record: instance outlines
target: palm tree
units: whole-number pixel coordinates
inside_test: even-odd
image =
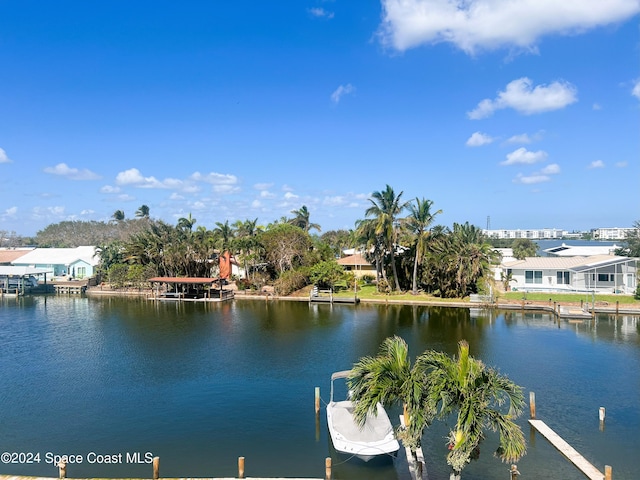
[[[143,218],[148,218],[150,213],[150,210],[148,206],[143,204],[139,208],[135,213],[136,217]]]
[[[495,454],[505,462],[515,462],[526,453],[526,443],[521,429],[513,420],[522,413],[524,405],[522,389],[506,377],[469,355],[469,344],[464,340],[459,342],[457,357],[452,358],[442,352],[428,351],[416,360],[416,366],[426,374],[430,407],[437,409],[439,418],[445,418],[457,411],[456,426],[450,431],[447,462],[453,469],[449,480],[459,480],[463,467],[479,455],[479,445],[482,441],[487,428],[499,433],[499,446]],[[509,403],[505,412],[504,404]]]
[[[415,256],[412,279],[412,294],[417,296],[417,280],[418,266],[422,264],[422,261],[426,251],[427,241],[430,233],[429,226],[433,223],[435,216],[443,212],[441,209],[435,212],[430,211],[434,201],[424,199],[420,200],[417,196],[414,203],[409,204],[410,215],[406,220],[406,224],[409,230],[414,234],[416,239]]]
[[[356,420],[363,425],[368,412],[376,412],[376,406],[378,402],[386,407],[402,402],[406,408],[405,421],[405,430],[400,435],[407,446],[414,450],[420,447],[424,429],[428,426],[435,415],[435,411],[430,406],[428,392],[425,388],[426,378],[421,366],[418,362],[412,367],[406,342],[398,336],[386,338],[382,344],[377,357],[363,357],[354,366],[348,380],[349,387],[356,405],[355,412]]]
[[[232,228],[229,224],[228,220],[224,222],[226,223],[216,222],[216,227],[213,231],[214,237],[216,241],[217,247],[223,252],[232,248],[232,242],[234,238],[234,233]]]
[[[182,217],[178,219],[178,221],[177,225],[180,229],[185,230],[191,231],[194,225],[197,221],[196,219],[192,217],[191,213],[189,213],[187,217]]]
[[[125,218],[125,214],[123,210],[117,210],[112,214],[112,218],[117,222],[120,222],[124,220]]]
[[[377,234],[381,235],[387,251],[390,253],[392,269],[395,283],[395,290],[400,290],[400,288],[395,261],[395,250],[397,235],[397,216],[408,206],[408,202],[402,203],[400,201],[403,191],[396,196],[393,189],[387,183],[385,191],[379,192],[377,191],[373,192],[370,199],[371,205],[365,212],[365,217],[372,217],[375,222],[375,230]]]
[[[310,229],[316,229],[319,233],[321,230],[320,225],[310,222],[310,213],[304,204],[299,210],[293,210],[290,212],[296,216],[288,222],[301,228],[308,233]]]

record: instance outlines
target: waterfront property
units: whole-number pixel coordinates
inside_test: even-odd
[[[376,274],[375,266],[366,260],[361,253],[357,253],[338,259],[336,262],[344,267],[345,271],[352,272],[357,278],[361,278],[365,275],[369,275],[375,278]]]
[[[73,248],[37,248],[30,251],[12,261],[10,265],[37,268],[42,268],[52,270],[54,278],[63,277],[78,279],[83,279],[93,276],[100,260],[99,255],[96,254],[96,247],[92,246],[82,246]],[[52,280],[51,275],[45,280]]]
[[[51,273],[53,270],[40,268],[11,266],[0,266],[0,294],[8,294],[21,295],[32,290],[38,286],[38,278],[46,278],[46,274]]]
[[[507,274],[511,273],[510,288],[515,291],[562,292],[583,292],[633,294],[636,288],[638,259],[634,258],[611,255],[597,255],[586,257],[530,257],[520,260],[503,263],[502,267]]]
[[[152,287],[153,297],[156,300],[165,300],[220,301],[233,299],[234,295],[233,290],[224,288],[224,280],[219,279],[195,277],[155,277],[148,280]]]

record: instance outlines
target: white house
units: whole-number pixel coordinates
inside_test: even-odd
[[[96,248],[93,246],[82,246],[74,248],[37,248],[23,255],[11,262],[11,265],[45,269],[52,270],[54,277],[69,277],[81,279],[93,276],[100,260],[99,255],[96,254]]]
[[[634,293],[637,283],[637,268],[639,259],[612,255],[597,255],[585,257],[529,257],[524,259],[503,263],[504,270],[512,275],[510,286],[513,291],[549,291],[616,293],[630,294]]]

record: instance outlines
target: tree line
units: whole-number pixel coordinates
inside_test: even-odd
[[[256,219],[216,222],[212,229],[200,224],[190,213],[173,225],[151,217],[149,207],[143,204],[132,219],[126,219],[123,210],[116,210],[109,222],[66,221],[50,225],[36,235],[36,245],[58,247],[97,244],[101,257],[100,272],[114,283],[140,285],[153,276],[177,276],[210,277],[217,275],[217,255],[227,250],[233,253],[237,261],[246,273],[246,278],[238,280],[239,288],[260,288],[268,283],[274,285],[279,294],[287,294],[310,283],[331,284],[342,278],[342,268],[335,262],[346,248],[357,249],[375,268],[376,285],[381,292],[424,292],[443,297],[463,297],[473,293],[485,293],[490,281],[489,266],[499,260],[491,241],[483,235],[481,228],[468,223],[454,223],[451,228],[434,224],[442,209],[436,210],[432,200],[421,198],[406,200],[390,186],[386,184],[385,189],[371,193],[363,218],[357,221],[353,229],[322,232],[320,225],[312,222],[307,206],[291,211],[292,216],[285,216],[264,226]],[[516,259],[535,255],[536,243],[520,239],[512,245]],[[640,241],[637,234],[630,235],[622,254],[640,257]],[[633,226],[640,227],[640,221]]]

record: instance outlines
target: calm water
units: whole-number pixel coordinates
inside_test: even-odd
[[[131,462],[136,452],[160,457],[162,477],[236,476],[238,456],[246,456],[246,476],[324,476],[324,458],[332,454],[323,411],[317,424],[314,412],[314,386],[320,386],[323,401],[328,401],[330,372],[349,368],[360,356],[375,354],[384,338],[397,333],[406,339],[414,356],[428,348],[454,353],[459,339],[468,339],[473,355],[500,369],[528,392],[536,391],[538,418],[543,419],[601,470],[609,463],[617,480],[636,479],[640,446],[640,338],[638,317],[598,317],[596,322],[555,324],[547,314],[388,306],[336,306],[286,302],[242,301],[214,305],[166,303],[154,304],[139,300],[48,297],[0,300],[0,452],[39,452],[40,462],[27,465],[0,464],[0,474],[58,475],[46,453],[82,455],[84,463],[68,466],[69,477],[150,477],[151,465]],[[557,478],[583,480],[583,476],[540,436],[531,434],[525,415],[519,420],[529,441],[528,454],[518,463],[522,478]],[[343,464],[335,457],[335,477],[353,479],[406,479],[402,459],[382,465]],[[449,425],[435,424],[424,437],[430,480],[448,479],[445,438]],[[465,479],[507,479],[508,467],[492,456],[496,440],[490,436],[483,445],[480,460],[469,465],[462,474]],[[92,453],[122,457],[122,464],[89,464],[87,456]],[[598,407],[607,407],[606,428],[599,430]],[[394,421],[399,411],[390,412]]]

